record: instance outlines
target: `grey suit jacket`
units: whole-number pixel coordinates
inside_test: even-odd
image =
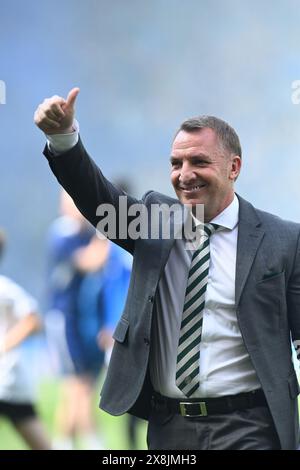
[[[300,339],[300,252],[299,243],[300,225],[286,221],[268,213],[255,209],[251,204],[239,197],[240,207],[236,270],[236,308],[238,320],[244,342],[265,394],[283,449],[294,449],[298,447],[299,433],[297,397],[299,388],[292,361],[291,340]],[[128,412],[147,419],[149,413],[152,390],[148,366],[152,332],[151,328],[153,316],[156,315],[155,300],[158,283],[175,240],[128,240],[114,240],[134,255],[133,268],[126,306],[114,333],[115,344],[100,401],[101,408],[111,414],[118,415]],[[80,141],[73,149],[58,157],[52,156],[46,147],[44,152],[52,170],[59,182],[69,193],[84,216],[95,226],[100,221],[95,212],[98,205],[105,202],[118,207],[118,197],[123,194],[108,181],[88,155]],[[128,205],[141,202],[147,206],[153,203],[170,205],[178,201],[155,192],[148,192],[140,202],[129,196]]]

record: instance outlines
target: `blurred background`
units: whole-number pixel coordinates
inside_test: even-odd
[[[128,180],[136,197],[151,188],[173,196],[169,175],[169,160],[170,144],[175,131],[184,119],[199,114],[212,114],[227,120],[239,134],[243,150],[243,168],[237,184],[237,191],[256,206],[285,218],[300,222],[300,157],[300,107],[292,103],[292,82],[300,78],[300,0],[158,0],[147,1],[61,0],[26,0],[0,0],[0,79],[6,83],[6,104],[0,104],[0,150],[1,160],[0,183],[0,224],[7,232],[7,252],[0,271],[12,278],[38,299],[42,313],[47,307],[46,293],[47,275],[46,240],[50,225],[58,215],[59,187],[42,155],[45,139],[33,123],[33,114],[38,104],[46,97],[56,94],[65,96],[72,87],[79,86],[81,91],[77,101],[77,116],[84,145],[108,177]],[[53,433],[51,409],[55,407],[55,383],[41,384],[48,401],[45,405],[39,394],[39,405],[49,431]],[[0,421],[0,448],[23,446],[6,429],[7,424]],[[97,411],[95,397],[95,413],[108,429],[123,425]],[[116,441],[112,430],[111,448],[126,448],[125,440]],[[141,433],[138,446],[145,446],[144,437]]]

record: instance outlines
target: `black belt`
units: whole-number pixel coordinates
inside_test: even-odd
[[[268,406],[263,390],[259,389],[254,391],[235,395],[212,398],[176,399],[165,397],[156,392],[155,391],[152,397],[152,405],[155,407],[163,407],[174,413],[187,417],[202,417],[210,415],[228,413],[261,406]]]

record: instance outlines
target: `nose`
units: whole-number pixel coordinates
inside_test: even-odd
[[[179,178],[180,183],[185,184],[187,184],[193,182],[196,178],[196,176],[191,165],[187,162],[184,162],[182,165],[180,173]]]

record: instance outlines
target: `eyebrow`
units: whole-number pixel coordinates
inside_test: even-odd
[[[203,154],[198,154],[190,157],[188,158],[192,161],[199,160],[211,161],[210,156]],[[170,162],[172,163],[177,161],[181,161],[184,157],[179,157],[171,155],[170,158]]]

